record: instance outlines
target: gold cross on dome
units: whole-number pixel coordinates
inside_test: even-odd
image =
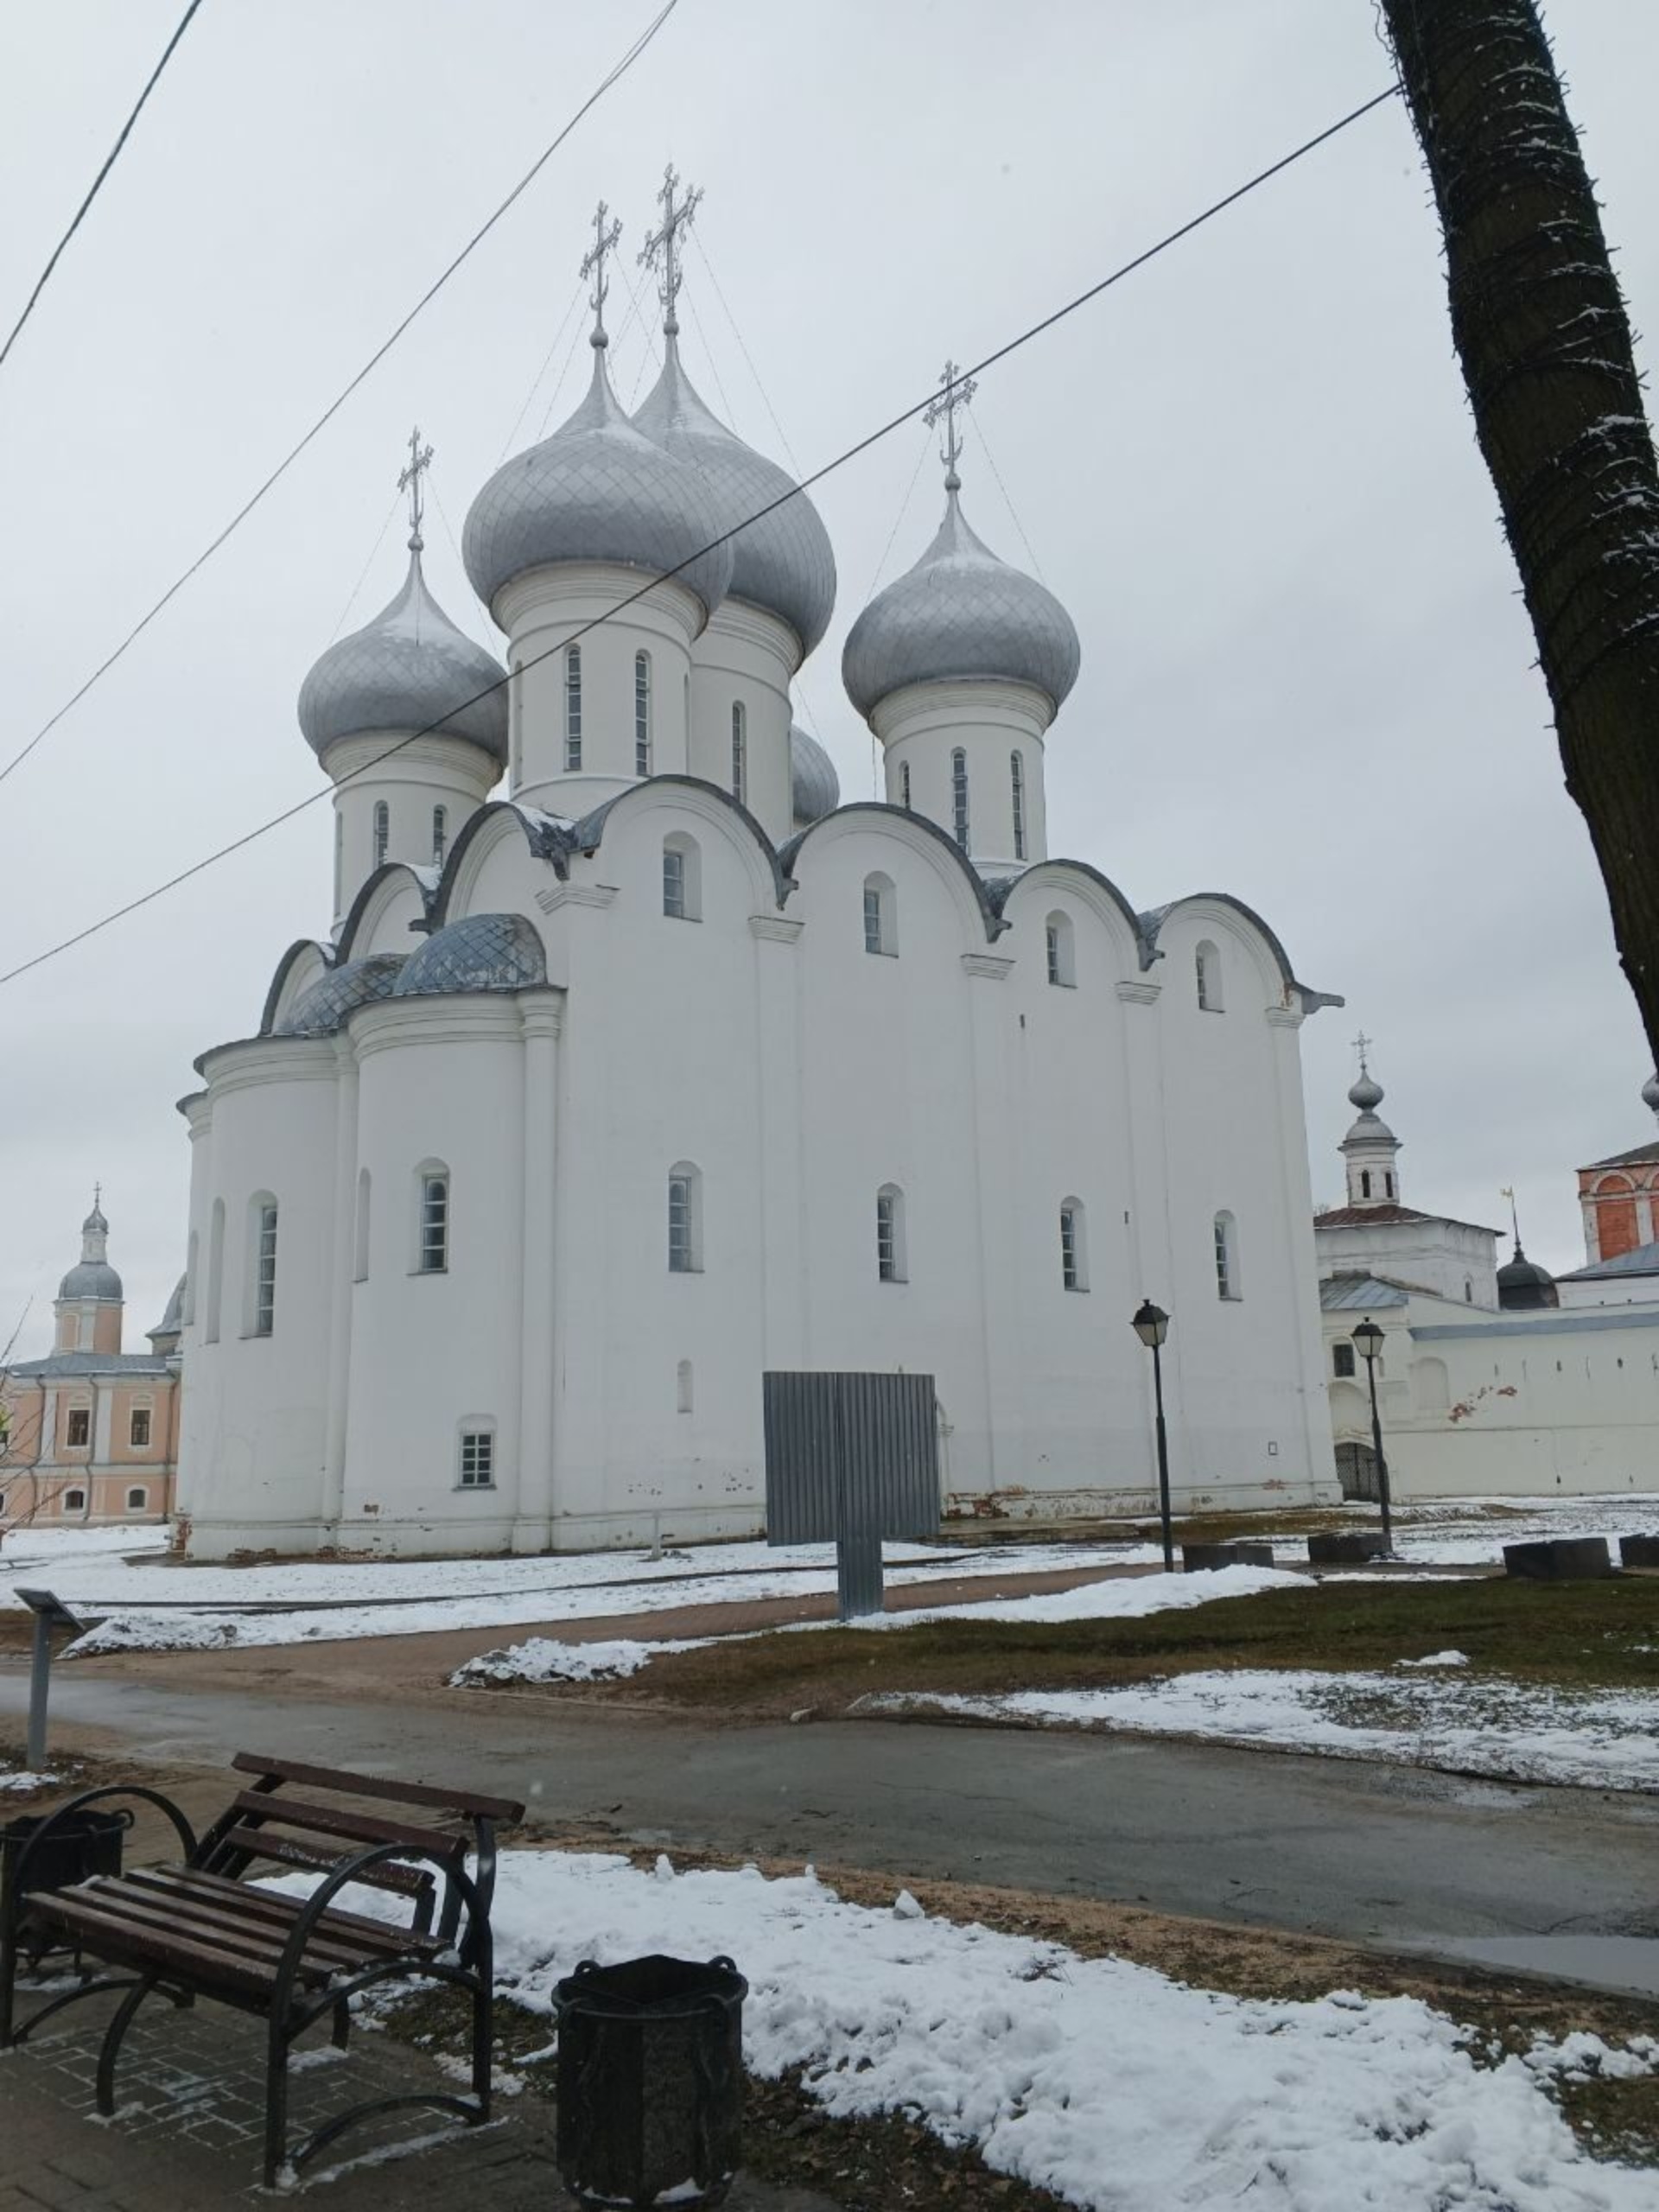
[[[607,229],[607,205],[601,199],[594,219],[594,243],[581,264],[580,276],[584,280],[592,275],[594,280],[590,302],[594,313],[594,342],[598,346],[608,343],[604,328],[603,311],[609,288],[604,271],[605,258],[615,249],[622,229],[619,219],[613,219]]]
[[[683,278],[679,256],[681,236],[689,228],[703,194],[702,188],[689,188],[677,204],[676,194],[681,181],[671,162],[665,168],[663,185],[656,197],[664,212],[660,227],[648,235],[637,260],[639,264],[654,272],[661,266],[658,293],[664,313],[664,331],[669,334],[678,334],[675,302]]]
[[[423,449],[420,431],[417,424],[412,430],[409,441],[410,461],[401,473],[398,480],[398,490],[409,493],[410,536],[409,541],[410,550],[420,550],[423,545],[423,493],[420,480],[432,461],[434,449],[429,442]]]
[[[940,451],[945,465],[947,489],[958,488],[957,464],[963,448],[957,414],[969,405],[977,388],[975,379],[964,376],[954,360],[948,359],[939,379],[941,395],[931,403],[924,413],[924,422],[930,429],[943,420],[945,425],[945,442]]]

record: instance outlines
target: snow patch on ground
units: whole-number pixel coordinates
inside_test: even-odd
[[[0,1792],[29,1792],[47,1787],[58,1782],[60,1778],[56,1774],[0,1769]]]
[[[630,1677],[662,1654],[696,1648],[710,1639],[667,1640],[655,1643],[624,1639],[575,1644],[552,1639],[531,1638],[518,1644],[487,1652],[469,1660],[449,1677],[449,1687],[464,1688],[524,1682],[607,1681]]]
[[[938,1711],[986,1719],[1207,1738],[1239,1745],[1387,1760],[1506,1779],[1659,1792],[1659,1694],[1632,1691],[1580,1691],[1506,1679],[1309,1670],[1211,1670],[1179,1675],[1122,1689],[1021,1692],[982,1698],[907,1693],[879,1694],[860,1701],[859,1711]]]
[[[883,1910],[846,1904],[813,1876],[770,1880],[757,1872],[639,1872],[620,1857],[518,1851],[502,1854],[494,1914],[498,1988],[534,2011],[550,2012],[554,1985],[585,1957],[607,1964],[659,1951],[692,1959],[730,1955],[751,1985],[743,2022],[747,2063],[764,2076],[798,2075],[831,2116],[910,2113],[950,2144],[976,2144],[992,2168],[1054,2190],[1087,2212],[1248,2204],[1262,2212],[1423,2212],[1433,2205],[1510,2212],[1654,2212],[1654,2175],[1595,2162],[1578,2145],[1548,2093],[1549,2079],[1589,2065],[1651,2065],[1653,2054],[1592,2053],[1592,2037],[1483,2065],[1457,2024],[1414,1998],[1371,1999],[1345,1990],[1308,2003],[1248,2000],[1183,1986],[1148,1968],[927,1916],[910,1899]]]

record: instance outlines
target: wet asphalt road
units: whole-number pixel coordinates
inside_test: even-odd
[[[257,1688],[182,1687],[70,1667],[54,1675],[52,1711],[69,1743],[82,1726],[111,1732],[147,1760],[216,1763],[243,1748],[349,1767],[421,1775],[525,1798],[543,1821],[598,1821],[637,1841],[734,1850],[1144,1904],[1154,1908],[1380,1943],[1545,1934],[1659,1934],[1659,1800],[1611,1793],[1509,1787],[1375,1764],[1122,1738],[871,1722],[728,1728],[477,1693],[413,1694],[408,1701],[324,1700]],[[28,1690],[22,1668],[0,1662],[0,1725],[20,1721]]]

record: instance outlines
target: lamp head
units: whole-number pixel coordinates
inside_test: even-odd
[[[1367,1316],[1352,1332],[1352,1340],[1363,1357],[1369,1363],[1379,1355],[1384,1338],[1384,1332]]]
[[[1169,1322],[1169,1315],[1148,1299],[1144,1300],[1133,1318],[1132,1325],[1144,1345],[1150,1349],[1157,1349],[1162,1345],[1166,1338]]]

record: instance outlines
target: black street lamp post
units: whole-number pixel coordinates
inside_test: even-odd
[[[1376,1364],[1384,1340],[1384,1332],[1367,1316],[1352,1332],[1353,1342],[1367,1363],[1374,1452],[1376,1464],[1382,1533],[1386,1555],[1393,1556],[1389,1476],[1383,1446],[1377,1395]]]
[[[1153,1354],[1155,1405],[1155,1431],[1165,1572],[1173,1572],[1174,1564],[1166,1429],[1161,1381],[1161,1348],[1167,1336],[1169,1315],[1146,1298],[1132,1319],[1136,1334]]]

